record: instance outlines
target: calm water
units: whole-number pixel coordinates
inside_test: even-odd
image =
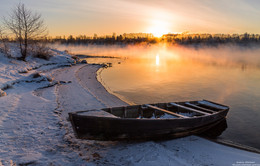
[[[89,59],[89,61],[108,61],[113,63],[113,67],[102,70],[100,78],[102,82],[108,89],[121,98],[129,102],[137,104],[191,100],[206,99],[221,103],[230,106],[230,110],[227,121],[228,127],[220,137],[226,139],[243,144],[255,147],[260,149],[260,48],[243,48],[236,46],[227,46],[206,48],[206,47],[201,48],[157,45],[155,46],[131,46],[127,47],[109,46],[97,47],[91,46],[65,47],[71,52],[91,55],[114,56],[118,56],[122,59]]]

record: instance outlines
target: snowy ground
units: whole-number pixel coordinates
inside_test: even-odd
[[[55,51],[55,56],[48,61],[33,58],[29,58],[27,62],[22,62],[15,60],[8,59],[0,53],[0,87],[7,95],[0,98],[0,165],[110,165],[193,165],[240,165],[251,164],[260,165],[260,155],[228,147],[194,136],[187,137],[168,141],[128,142],[81,140],[75,138],[70,124],[67,120],[68,112],[95,108],[99,108],[126,105],[125,103],[114,96],[106,92],[104,88],[96,79],[96,72],[101,66],[81,64],[68,67],[60,67],[63,66],[69,66],[75,62],[64,52]],[[34,73],[39,73],[38,77]]]

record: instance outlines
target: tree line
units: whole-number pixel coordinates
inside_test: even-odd
[[[168,42],[169,43],[173,43],[185,45],[190,44],[200,44],[209,45],[228,44],[234,44],[245,45],[256,44],[260,44],[260,35],[258,34],[251,34],[245,33],[243,34],[167,34],[162,37],[162,41]]]
[[[155,37],[149,33],[135,33],[125,34],[127,33],[120,35],[116,36],[116,35],[97,36],[96,34],[93,36],[80,35],[75,37],[71,35],[67,37],[63,36],[51,37],[46,38],[45,40],[51,43],[72,44],[93,44],[102,45],[125,44],[137,44],[144,43],[148,44],[163,43],[173,44],[186,45],[194,45],[198,44],[205,45],[211,45],[213,46],[221,44],[237,44],[241,45],[260,44],[260,34],[250,34],[246,33],[242,34],[189,34],[185,33],[179,34],[166,34],[161,37]]]

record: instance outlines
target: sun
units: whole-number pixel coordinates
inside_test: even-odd
[[[153,28],[151,32],[149,32],[153,34],[153,36],[158,37],[162,37],[164,34],[169,33],[165,31],[158,27],[159,28]]]
[[[169,28],[168,23],[160,20],[153,20],[152,23],[148,29],[148,33],[152,33],[155,37],[161,37],[165,34],[169,33]]]

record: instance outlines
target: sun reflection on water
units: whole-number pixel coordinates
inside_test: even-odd
[[[158,53],[156,56],[156,66],[159,66],[160,64],[160,58]]]

